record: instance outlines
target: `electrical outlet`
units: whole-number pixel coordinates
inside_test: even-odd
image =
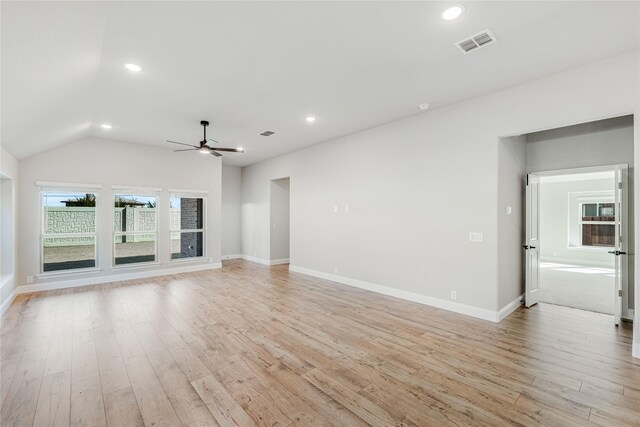
[[[28,276],[27,277],[27,283],[33,283],[34,279],[35,278],[31,275],[30,275]]]
[[[470,232],[469,235],[469,241],[472,242],[483,242],[483,233],[481,232]]]
[[[273,224],[272,228],[275,229],[277,228],[277,225],[275,224]]]
[[[338,274],[339,270],[337,266],[334,266],[334,273],[337,274]]]
[[[450,299],[456,301],[457,299],[457,291],[453,290],[451,290],[450,293]]]

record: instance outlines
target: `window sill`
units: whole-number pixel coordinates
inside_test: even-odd
[[[156,266],[162,265],[162,263],[161,262],[153,261],[155,262],[137,263],[133,263],[129,264],[112,266],[112,270],[123,270],[141,268]]]
[[[203,261],[212,261],[208,258],[203,256],[200,257],[192,257],[184,258],[172,259],[171,258],[170,263],[177,263],[175,264]]]
[[[49,272],[40,273],[35,276],[37,278],[44,278],[70,275],[87,274],[91,273],[100,272],[104,269],[97,267],[93,268],[70,270],[64,270]]]

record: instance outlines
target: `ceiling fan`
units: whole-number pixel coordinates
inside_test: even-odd
[[[199,146],[184,143],[170,140],[168,140],[165,142],[176,144],[192,147],[193,148],[185,149],[174,150],[174,152],[191,151],[198,151],[203,154],[211,154],[217,157],[223,156],[218,151],[227,152],[234,152],[243,153],[244,151],[243,147],[233,148],[212,147],[206,144],[210,141],[218,144],[218,141],[211,139],[206,137],[206,129],[209,125],[209,121],[203,120],[199,123],[203,126],[203,140],[199,141]]]

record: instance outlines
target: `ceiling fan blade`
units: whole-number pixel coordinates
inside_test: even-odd
[[[207,141],[210,141],[215,143],[219,143],[219,141],[209,138],[207,138]]]
[[[212,147],[209,148],[212,150],[226,152],[234,152],[243,153],[244,151],[244,149],[232,148]]]
[[[170,140],[166,140],[166,142],[171,143],[182,145],[188,146],[190,147],[199,148],[199,147],[189,144],[179,142]]]
[[[177,152],[190,151],[194,151],[199,149],[195,148],[191,148],[189,149],[185,149],[173,150],[173,152]]]
[[[210,150],[210,154],[211,154],[217,157],[222,157],[222,154],[220,154],[213,150]]]

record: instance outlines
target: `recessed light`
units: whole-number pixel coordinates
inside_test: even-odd
[[[238,152],[244,152],[244,148],[242,147],[237,147]]]
[[[134,72],[138,72],[142,70],[142,69],[143,68],[138,65],[130,63],[126,63],[125,62],[124,67],[130,71]]]
[[[316,121],[316,117],[312,116],[308,116],[307,118],[306,116],[306,121],[310,123],[312,123]]]
[[[418,106],[419,109],[424,111],[428,109],[430,106],[430,104],[428,103],[423,103]]]
[[[465,11],[465,7],[462,5],[454,5],[444,10],[441,15],[442,19],[447,20],[452,20],[458,18]]]
[[[103,129],[111,129],[112,127],[112,125],[110,124],[105,123],[101,124],[101,126]]]

